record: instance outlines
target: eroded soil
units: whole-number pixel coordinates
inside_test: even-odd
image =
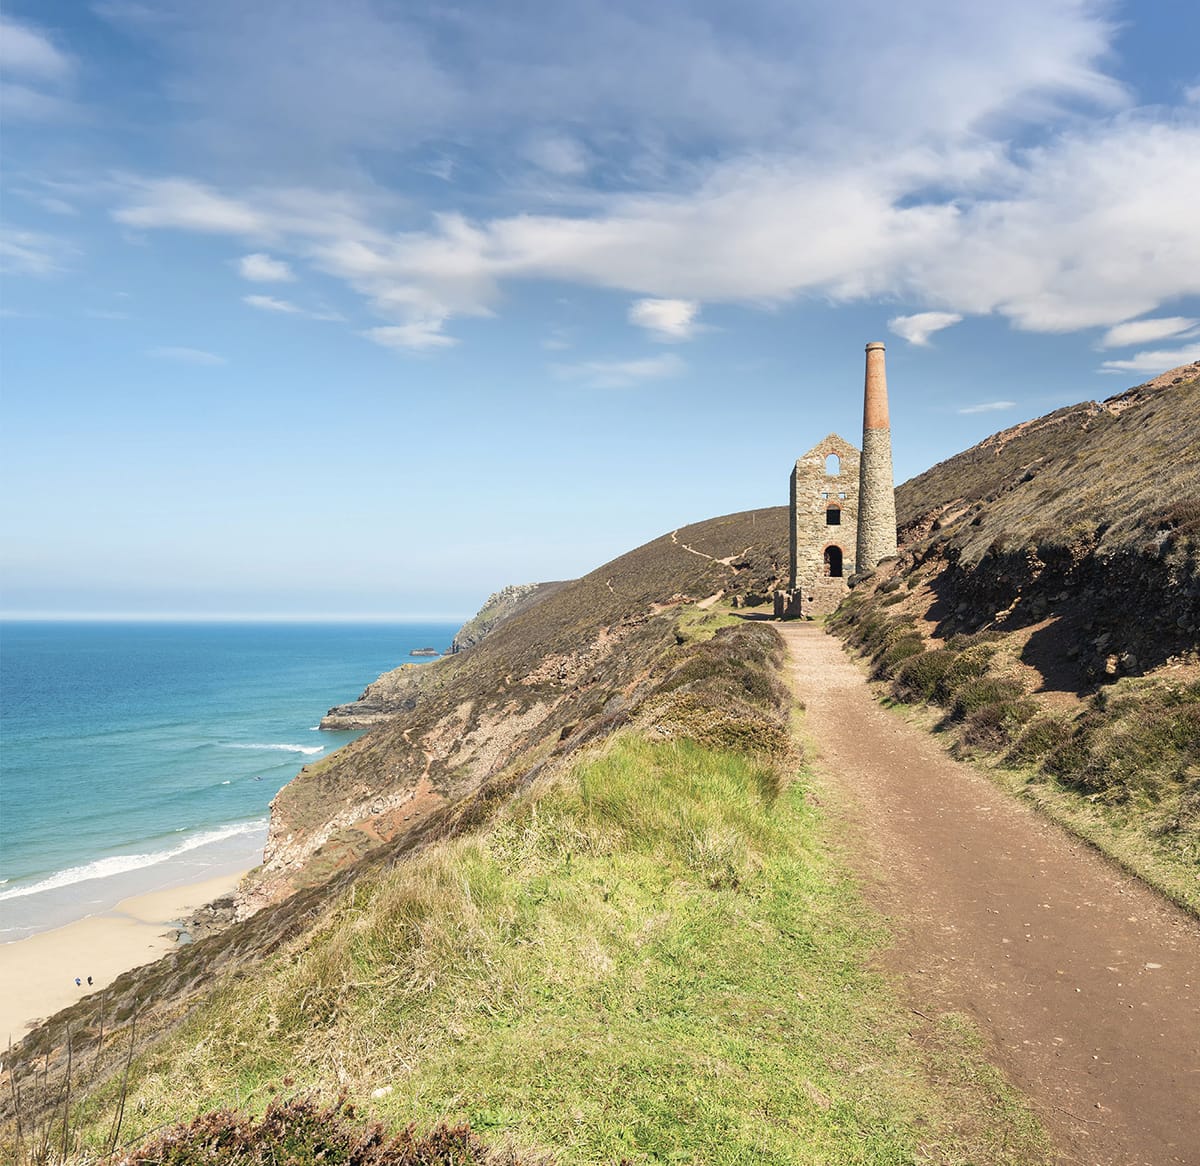
[[[889,916],[896,941],[887,961],[907,989],[916,1030],[939,1012],[967,1013],[989,1041],[993,1059],[1030,1098],[1058,1148],[1061,1163],[1094,1166],[1161,1166],[1200,1163],[1200,925],[1086,846],[993,786],[985,776],[945,755],[936,739],[876,703],[859,667],[815,623],[778,625],[789,647],[796,692],[806,707],[806,732],[814,745],[817,775],[855,842],[849,851],[877,905]]]

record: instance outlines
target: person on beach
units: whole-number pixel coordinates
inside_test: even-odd
[[[74,981],[77,987],[83,986],[80,977],[76,977]]]
[[[93,978],[89,975],[87,978],[87,983],[89,987],[93,985]]]

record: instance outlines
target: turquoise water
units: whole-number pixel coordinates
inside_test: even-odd
[[[411,648],[448,646],[457,625],[442,623],[377,625],[4,623],[0,636],[0,942],[105,909],[128,894],[189,882],[255,864],[261,856],[270,799],[303,765],[329,754],[356,734],[319,732],[316,724],[330,706],[354,699],[378,674],[408,661]]]

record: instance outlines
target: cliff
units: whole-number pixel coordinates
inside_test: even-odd
[[[317,885],[380,845],[405,837],[442,808],[460,801],[525,757],[550,752],[559,741],[578,740],[587,726],[619,724],[635,702],[660,632],[655,615],[722,596],[739,603],[763,602],[787,571],[786,508],[778,507],[722,517],[675,530],[573,582],[539,585],[535,591],[513,592],[480,621],[492,626],[473,646],[429,664],[403,666],[371,684],[357,703],[331,710],[325,727],[372,726],[372,731],[326,759],[304,768],[274,799],[264,862],[241,892],[238,911],[243,918],[302,887]],[[504,618],[493,618],[497,607],[508,610]]]

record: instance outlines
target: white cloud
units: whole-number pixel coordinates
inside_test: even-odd
[[[441,332],[443,321],[435,318],[414,320],[402,325],[380,326],[365,330],[360,334],[380,345],[399,350],[422,351],[453,346],[458,343],[457,339]]]
[[[564,177],[576,177],[584,174],[590,169],[591,159],[587,150],[575,139],[560,135],[541,135],[527,142],[523,150],[524,156],[536,166],[553,175]]]
[[[1199,325],[1200,320],[1182,317],[1162,317],[1128,322],[1114,326],[1107,331],[1097,346],[1103,349],[1131,346],[1152,342],[1185,333]]]
[[[73,64],[69,57],[54,46],[45,34],[31,27],[19,24],[0,14],[0,70],[43,79],[58,80],[65,78],[73,71]]]
[[[647,299],[636,300],[629,308],[628,317],[630,322],[650,332],[656,339],[668,341],[680,341],[692,339],[698,326],[697,319],[699,304],[694,301],[675,299]]]
[[[210,233],[254,236],[268,234],[272,226],[268,216],[251,206],[247,201],[227,197],[196,181],[180,178],[171,178],[137,183],[132,203],[114,210],[113,218],[122,224],[138,228],[172,228]]]
[[[54,45],[45,33],[0,15],[0,76],[0,107],[8,121],[53,121],[71,117],[75,108],[66,93],[75,71],[74,61]]]
[[[1131,358],[1122,360],[1108,360],[1103,362],[1099,371],[1107,373],[1129,372],[1140,373],[1144,372],[1159,373],[1200,360],[1200,340],[1193,346],[1170,350],[1150,350],[1137,353]]]
[[[1129,111],[1127,92],[1100,70],[1114,31],[1091,0],[1016,0],[992,8],[922,0],[897,8],[860,0],[829,7],[776,5],[746,29],[720,7],[644,6],[636,12],[587,0],[532,25],[483,5],[453,27],[456,53],[433,52],[438,30],[421,11],[348,4],[335,21],[316,6],[288,27],[288,45],[313,52],[256,56],[279,30],[255,5],[162,1],[173,17],[154,26],[179,53],[179,102],[206,110],[230,138],[257,132],[256,174],[267,174],[282,124],[310,120],[305,159],[321,151],[358,159],[349,174],[310,163],[330,188],[244,184],[223,191],[183,176],[128,183],[115,217],[129,226],[220,233],[271,249],[343,281],[385,322],[382,343],[409,348],[445,347],[450,320],[496,311],[506,287],[524,279],[580,284],[640,296],[629,318],[660,339],[684,339],[695,330],[696,303],[776,304],[811,295],[836,303],[886,297],[914,308],[891,326],[914,345],[966,314],[998,315],[1022,330],[1053,332],[1115,326],[1200,290],[1200,239],[1192,203],[1200,182],[1200,109]],[[414,174],[453,154],[464,213],[446,210],[428,217],[370,174],[363,149],[406,150]],[[863,71],[859,27],[872,27],[871,69]],[[415,96],[413,79],[387,57],[397,52],[427,87]],[[534,160],[547,176],[528,188],[529,172],[512,159]],[[1025,124],[1036,126],[1037,147],[1017,147]],[[252,59],[271,59],[268,71],[234,67]],[[585,169],[597,177],[590,192],[574,181]],[[368,83],[386,74],[399,78],[396,89]],[[322,77],[346,79],[345,88],[319,84]]]
[[[267,254],[259,252],[243,256],[238,262],[239,272],[243,278],[253,282],[293,282],[296,278],[289,264],[285,261],[276,259]]]
[[[929,335],[961,322],[963,317],[956,313],[931,311],[909,315],[895,316],[886,323],[889,330],[915,346],[928,346]]]
[[[1004,400],[982,403],[970,406],[960,407],[956,412],[962,415],[967,415],[1006,410],[1015,407],[1016,402]]]
[[[163,346],[149,350],[148,355],[158,358],[196,365],[213,366],[223,365],[227,363],[226,358],[207,351],[189,347],[169,346]]]
[[[265,295],[245,295],[242,300],[247,304],[258,309],[293,314],[306,314],[303,309],[288,301]]]
[[[290,301],[271,296],[258,294],[242,296],[244,303],[259,310],[298,315],[312,319],[332,321],[343,320],[339,313],[314,311],[300,306]]]
[[[625,388],[649,380],[663,379],[679,375],[686,370],[686,364],[673,352],[656,357],[618,361],[588,361],[571,364],[551,365],[551,371],[558,377],[579,382],[590,388]]]
[[[64,240],[44,233],[5,226],[0,226],[0,273],[46,276],[66,269],[70,259],[75,253],[74,248]]]

